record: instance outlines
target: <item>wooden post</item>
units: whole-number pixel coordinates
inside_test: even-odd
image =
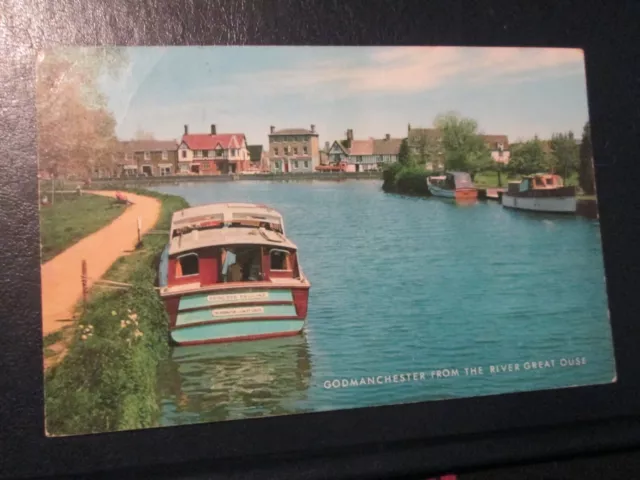
[[[84,260],[83,258],[81,267],[82,271],[81,276],[82,274],[82,288],[83,306],[86,307],[87,302],[88,298],[87,277],[87,263],[85,259]]]
[[[139,245],[142,241],[142,234],[141,232],[142,228],[142,224],[141,217],[138,217],[137,222],[138,241],[138,243]]]
[[[51,201],[51,205],[55,204],[54,203],[55,189],[55,177],[52,176],[52,188]]]

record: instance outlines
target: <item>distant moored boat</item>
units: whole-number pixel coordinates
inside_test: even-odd
[[[552,213],[575,213],[577,209],[576,187],[570,186],[564,186],[562,178],[554,174],[536,174],[523,177],[520,182],[510,182],[507,191],[502,194],[502,207],[524,210]]]
[[[477,200],[477,190],[473,183],[469,174],[465,172],[448,172],[444,175],[440,176],[431,176],[426,179],[427,186],[431,194],[435,196],[460,200]]]

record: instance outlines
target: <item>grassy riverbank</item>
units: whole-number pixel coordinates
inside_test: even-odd
[[[95,288],[70,340],[67,353],[62,362],[45,372],[45,394],[46,428],[49,435],[72,435],[153,427],[157,422],[159,411],[156,393],[157,364],[168,352],[167,315],[155,289],[158,259],[166,242],[166,235],[146,235],[142,247],[129,255],[121,257],[107,273],[106,278],[134,284],[132,288],[124,290],[110,290]],[[141,190],[131,192],[154,197],[161,201],[161,213],[154,229],[168,232],[172,213],[189,205],[180,197]]]
[[[75,193],[67,193],[63,194],[57,193],[53,205],[41,206],[40,211],[40,229],[42,249],[41,258],[43,264],[82,239],[110,223],[124,211],[125,207],[115,203],[113,199],[95,195],[84,195],[80,196]]]

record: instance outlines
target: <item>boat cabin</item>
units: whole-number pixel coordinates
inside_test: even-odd
[[[532,190],[547,190],[560,188],[564,186],[562,177],[554,174],[536,174],[523,177],[519,182],[509,182],[508,192],[524,192]]]
[[[475,188],[469,174],[465,172],[447,172],[445,175],[429,177],[430,183],[440,188],[450,190],[454,190],[464,188]]]
[[[285,281],[300,278],[301,274],[297,258],[297,247],[285,237],[281,216],[273,210],[263,206],[255,207],[242,204],[238,205],[224,204],[198,207],[175,213],[173,218],[168,253],[167,279],[166,284],[168,288],[184,285],[201,287],[224,283],[251,282],[276,282],[281,279]]]

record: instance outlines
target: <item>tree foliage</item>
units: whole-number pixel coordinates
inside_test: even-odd
[[[514,175],[518,174],[527,175],[539,172],[544,171],[548,162],[547,156],[544,151],[542,142],[536,137],[532,140],[519,144],[513,148],[509,162],[507,166],[507,171]]]
[[[100,168],[113,169],[113,156],[118,147],[115,133],[116,121],[106,107],[106,101],[97,83],[101,74],[117,75],[126,63],[126,56],[123,50],[117,48],[79,49],[74,48],[43,52],[40,56],[37,69],[36,94],[37,119],[39,140],[38,149],[40,168],[46,170],[54,176],[75,174],[76,175],[90,175],[93,169]]]
[[[401,143],[398,156],[398,161],[401,165],[405,166],[411,164],[411,158],[410,151],[407,138],[404,138]]]
[[[473,119],[462,117],[455,113],[446,113],[435,118],[435,127],[441,131],[442,144],[441,144],[444,155],[444,165],[447,170],[454,171],[465,171],[474,175],[478,172],[492,168],[494,163],[484,139],[478,133],[478,123]]]
[[[595,182],[593,160],[593,153],[591,137],[590,124],[588,121],[584,126],[579,151],[579,184],[581,188],[586,195],[595,195]]]
[[[579,160],[578,146],[572,131],[565,133],[557,133],[553,134],[550,142],[551,152],[549,160],[548,170],[556,172],[566,178],[578,170]]]

